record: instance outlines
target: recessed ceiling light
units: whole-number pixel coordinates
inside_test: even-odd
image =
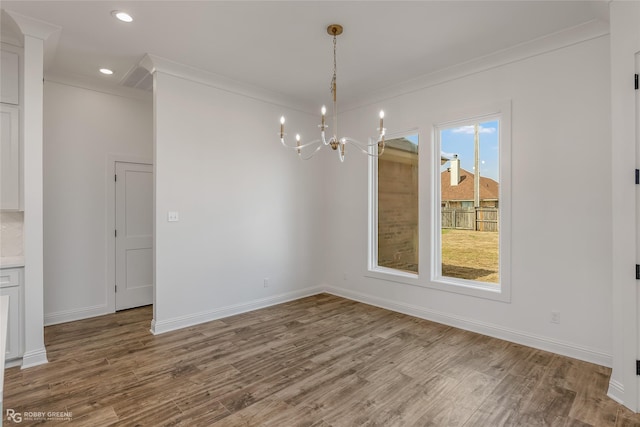
[[[103,74],[108,75],[112,75],[113,73],[114,72],[110,69],[106,68],[101,68],[99,71]]]
[[[112,11],[113,16],[121,21],[126,22],[128,23],[133,21],[133,18],[128,13],[121,11]]]

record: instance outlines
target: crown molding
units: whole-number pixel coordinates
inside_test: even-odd
[[[62,74],[45,72],[44,78],[46,82],[50,82],[107,94],[110,95],[136,99],[150,102],[152,99],[152,93],[147,91],[121,86],[114,86],[113,84],[101,83],[98,78],[91,78],[79,75]]]
[[[609,22],[595,19],[573,27],[554,33],[505,49],[446,68],[397,84],[384,88],[360,100],[343,105],[342,111],[348,111],[379,103],[379,102],[421,90],[512,63],[520,61],[607,35],[609,34]]]
[[[43,40],[44,54],[43,61],[44,69],[48,69],[54,60],[62,29],[62,27],[8,10],[4,10],[3,16],[8,16],[14,25],[21,34],[12,39],[10,43],[20,46],[24,46],[24,36],[28,36]]]
[[[180,78],[212,87],[221,90],[250,98],[267,103],[299,111],[306,113],[313,114],[315,110],[314,106],[304,102],[290,98],[269,90],[240,82],[224,76],[206,71],[151,54],[146,54],[138,65],[146,69],[152,74],[158,72],[171,75]]]
[[[21,35],[20,30],[15,22],[4,9],[0,9],[0,39],[3,44],[12,45],[18,47],[22,47]]]
[[[57,32],[61,32],[62,28],[59,26],[43,21],[23,15],[19,13],[8,10],[4,10],[13,20],[23,34],[43,40],[47,40],[51,35]]]

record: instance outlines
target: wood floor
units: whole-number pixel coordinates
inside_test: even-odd
[[[152,314],[150,307],[45,328],[45,337],[50,363],[25,370],[14,368],[6,370],[4,408],[20,412],[71,411],[71,425],[88,426],[307,426],[572,426],[640,426],[640,418],[606,396],[610,369],[403,315],[329,295],[323,294],[157,336],[148,333]],[[47,425],[63,425],[62,421],[49,421]],[[23,418],[21,426],[35,424]],[[5,419],[5,426],[14,425]]]

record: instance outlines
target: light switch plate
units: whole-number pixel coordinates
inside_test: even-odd
[[[169,211],[168,214],[168,222],[175,222],[179,221],[179,215],[177,211]]]

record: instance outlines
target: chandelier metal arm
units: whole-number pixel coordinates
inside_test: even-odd
[[[344,156],[346,149],[346,145],[350,144],[356,147],[363,153],[372,157],[378,157],[382,155],[385,149],[384,134],[384,128],[382,133],[375,142],[367,143],[363,143],[355,139],[348,137],[344,137],[337,140],[333,136],[329,141],[325,140],[324,132],[322,132],[322,138],[305,143],[299,143],[299,145],[291,145],[287,144],[284,137],[287,134],[283,134],[281,141],[282,145],[287,148],[292,150],[296,150],[298,154],[302,159],[307,160],[314,156],[322,147],[324,145],[331,145],[338,153],[342,161],[344,160]],[[315,149],[309,154],[305,154],[304,150],[315,145]],[[371,147],[378,147],[378,152],[371,152]]]
[[[365,154],[371,157],[377,157],[381,156],[384,152],[385,146],[384,141],[380,139],[374,142],[366,144],[348,137],[343,138],[345,144],[350,143],[356,147]],[[371,149],[372,147],[376,147],[380,150],[372,154]]]
[[[281,138],[281,142],[284,147],[294,150],[302,150],[308,147],[316,145],[322,146],[320,143],[322,142],[321,139],[317,139],[310,142],[298,145],[295,145],[295,146],[287,144],[284,138]]]

